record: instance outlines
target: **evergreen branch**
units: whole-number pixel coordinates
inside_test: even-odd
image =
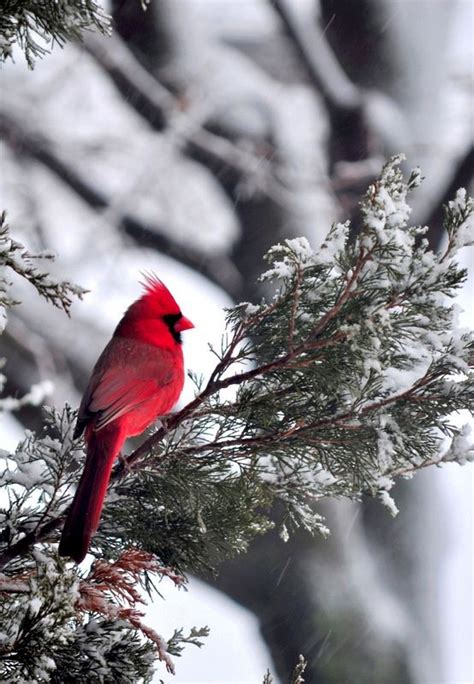
[[[95,561],[86,579],[80,582],[78,589],[79,597],[76,604],[78,611],[85,613],[97,613],[109,620],[120,620],[124,621],[140,632],[155,645],[159,659],[165,663],[168,672],[174,674],[175,670],[173,662],[170,656],[168,645],[162,637],[141,621],[144,613],[136,609],[137,604],[145,603],[136,586],[142,584],[142,576],[144,572],[170,577],[177,586],[183,586],[185,578],[177,575],[168,568],[162,567],[154,556],[138,549],[128,549],[115,562]],[[174,640],[178,641],[175,631]],[[187,640],[182,638],[182,643]]]
[[[227,330],[208,381],[196,379],[197,395],[180,411],[167,417],[156,432],[114,469],[110,494],[90,551],[97,559],[87,576],[57,558],[56,533],[64,518],[74,472],[67,467],[82,443],[72,441],[75,414],[67,405],[61,413],[49,409],[48,422],[53,431],[39,438],[29,433],[13,455],[0,453],[6,464],[1,479],[9,495],[8,505],[0,511],[0,595],[0,623],[6,636],[0,645],[0,658],[14,678],[37,679],[45,671],[53,684],[93,677],[106,663],[115,681],[124,667],[133,680],[150,681],[153,659],[159,658],[173,672],[172,655],[179,655],[185,643],[199,646],[208,629],[176,630],[168,642],[144,623],[140,606],[144,601],[137,584],[150,594],[154,578],[167,577],[179,587],[183,572],[210,572],[220,560],[246,550],[250,541],[277,523],[283,540],[297,527],[326,536],[329,532],[315,506],[324,497],[360,499],[364,495],[377,496],[394,516],[398,510],[389,493],[396,477],[407,478],[420,469],[449,462],[465,463],[474,459],[470,428],[453,426],[451,413],[474,406],[473,335],[456,329],[453,308],[448,303],[466,276],[455,262],[457,250],[473,241],[469,222],[474,208],[462,189],[446,207],[447,250],[439,256],[430,252],[419,228],[409,226],[406,195],[419,181],[419,172],[404,181],[395,158],[388,163],[362,203],[363,227],[357,239],[349,241],[349,224],[335,224],[317,252],[302,238],[274,246],[266,257],[271,267],[261,278],[274,287],[274,297],[257,305],[242,303],[227,312]],[[302,683],[305,661],[301,657],[291,683]]]
[[[25,55],[29,67],[33,69],[35,59],[42,57],[51,50],[48,45],[57,44],[62,47],[67,42],[80,38],[83,31],[96,29],[102,33],[110,33],[110,18],[95,0],[43,0],[39,2],[32,0],[3,0],[2,12],[0,16],[0,61],[4,61],[8,58],[12,58],[12,50],[15,43],[19,44]]]
[[[304,657],[300,654],[297,664],[294,669],[292,674],[290,684],[304,684],[305,680],[302,676],[307,666],[307,662]],[[263,684],[274,684],[274,680],[270,672],[267,670],[263,680]]]
[[[45,251],[37,253],[30,252],[20,243],[11,238],[9,226],[6,221],[6,215],[4,211],[0,216],[0,264],[11,269],[31,283],[36,289],[39,294],[54,306],[64,310],[69,317],[74,296],[80,299],[88,291],[68,281],[58,281],[50,276],[47,272],[39,269],[35,263],[39,260],[54,260],[55,254]],[[2,275],[0,281],[0,307],[9,307],[16,303],[7,294],[7,289],[10,284]]]
[[[456,249],[469,242],[468,224],[472,206],[461,191],[447,209],[446,229],[451,236],[448,255],[435,256],[419,238],[420,230],[406,226],[409,210],[404,197],[419,182],[417,172],[405,184],[398,169],[398,157],[385,166],[380,180],[370,188],[363,206],[364,226],[357,240],[348,242],[349,224],[336,224],[316,253],[303,238],[275,246],[267,256],[271,266],[262,279],[278,286],[273,300],[256,305],[241,304],[228,312],[228,331],[211,376],[188,405],[170,417],[113,472],[114,495],[106,506],[104,523],[97,536],[99,552],[115,554],[127,536],[166,562],[185,569],[211,566],[213,556],[230,552],[229,539],[242,551],[250,538],[270,524],[267,518],[256,515],[277,500],[284,502],[286,521],[326,533],[322,520],[311,505],[326,496],[360,497],[364,493],[376,494],[395,511],[388,492],[395,476],[407,476],[420,468],[453,460],[461,463],[472,458],[466,432],[451,425],[450,413],[473,404],[474,382],[468,368],[473,342],[469,335],[453,330],[451,306],[439,297],[453,296],[466,274],[455,265]],[[37,541],[49,539],[65,515],[55,508],[19,539],[13,539],[0,557],[1,565],[31,549]],[[120,524],[109,525],[108,510]],[[153,532],[147,522],[153,509]],[[226,399],[223,392],[233,388],[234,394]],[[447,450],[443,444],[446,438],[452,442]]]

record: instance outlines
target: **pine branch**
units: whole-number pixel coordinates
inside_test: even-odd
[[[307,662],[301,654],[298,662],[291,676],[291,680],[290,684],[304,684],[305,680],[302,676],[307,666]],[[274,680],[270,672],[268,670],[263,679],[263,684],[274,684]]]
[[[0,626],[7,636],[0,653],[12,677],[35,678],[45,671],[53,682],[79,681],[99,671],[104,661],[115,681],[124,668],[132,681],[150,679],[153,659],[159,658],[171,672],[172,660],[187,642],[199,646],[207,628],[186,634],[178,628],[168,642],[142,622],[140,587],[150,594],[156,578],[167,577],[179,586],[184,572],[212,572],[221,559],[246,551],[249,543],[277,522],[283,540],[299,526],[311,533],[329,534],[316,503],[324,497],[376,496],[394,516],[398,510],[389,493],[396,477],[409,477],[420,469],[448,462],[465,463],[474,459],[474,449],[469,426],[454,427],[451,414],[474,406],[473,335],[456,328],[454,307],[449,304],[467,275],[456,263],[457,250],[474,242],[471,223],[473,206],[462,188],[445,209],[446,249],[439,255],[430,251],[420,228],[410,226],[407,194],[419,184],[419,171],[404,180],[396,157],[386,164],[378,181],[371,186],[362,205],[363,227],[356,240],[349,240],[349,224],[335,224],[316,252],[303,237],[274,246],[267,255],[270,267],[261,279],[275,290],[271,300],[238,305],[227,312],[227,333],[215,353],[217,362],[207,381],[195,376],[196,396],[186,407],[171,416],[114,470],[102,522],[89,550],[97,560],[85,578],[77,566],[69,567],[56,554],[57,531],[64,519],[76,474],[68,465],[79,457],[82,442],[72,441],[75,413],[67,405],[62,412],[49,409],[47,433],[39,437],[29,432],[14,454],[3,453],[2,485],[9,494],[8,505],[0,510],[0,594]],[[304,662],[302,658],[293,675],[293,683],[303,682]]]

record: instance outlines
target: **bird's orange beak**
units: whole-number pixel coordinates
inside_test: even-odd
[[[193,323],[187,318],[183,316],[175,323],[174,328],[176,332],[181,332],[185,330],[194,328],[195,327]]]

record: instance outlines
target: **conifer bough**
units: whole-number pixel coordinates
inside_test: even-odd
[[[14,45],[18,43],[24,54],[29,68],[34,68],[35,59],[40,58],[49,52],[54,43],[62,47],[66,42],[81,38],[82,31],[89,30],[97,30],[103,33],[109,33],[111,25],[110,18],[103,10],[100,3],[93,0],[3,0],[0,15],[0,62],[12,58]]]
[[[396,156],[387,163],[362,203],[363,227],[357,236],[351,235],[349,223],[335,223],[322,245],[314,250],[304,238],[288,240],[268,252],[269,269],[261,278],[274,297],[256,304],[241,303],[228,311],[227,330],[209,379],[193,376],[197,388],[194,400],[172,416],[116,469],[104,519],[90,551],[113,568],[127,548],[135,548],[177,572],[212,570],[220,559],[245,550],[250,540],[277,523],[284,540],[296,526],[327,535],[328,531],[316,503],[324,497],[347,497],[357,500],[364,494],[378,496],[394,515],[397,509],[389,493],[396,476],[409,477],[418,469],[452,460],[462,464],[474,459],[474,448],[469,426],[458,427],[453,420],[453,412],[473,408],[474,384],[470,365],[474,346],[472,333],[458,328],[456,304],[452,301],[467,275],[456,263],[457,250],[473,243],[472,202],[461,188],[445,210],[446,246],[438,255],[429,250],[423,228],[410,226],[407,196],[421,182],[418,169],[405,182]],[[61,629],[71,635],[70,616],[79,610],[77,594],[64,599],[81,570],[67,567],[56,555],[57,532],[66,511],[74,474],[66,467],[81,445],[71,439],[75,413],[67,406],[62,412],[50,411],[50,422],[56,426],[58,438],[27,436],[4,469],[4,487],[14,485],[9,507],[1,511],[0,561],[9,589],[19,583],[45,605],[55,606],[45,575],[49,566],[62,578],[64,619]],[[168,666],[166,644],[158,640],[158,655]],[[149,589],[150,566],[145,563],[141,577]],[[58,644],[57,662],[67,662]],[[8,245],[0,256],[8,264]],[[0,632],[8,615],[0,613]]]

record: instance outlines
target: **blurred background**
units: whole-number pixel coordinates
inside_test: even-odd
[[[74,304],[72,320],[42,302],[27,284],[17,283],[16,295],[24,304],[10,312],[8,328],[0,340],[0,356],[6,356],[7,394],[23,395],[34,382],[53,380],[52,403],[78,403],[92,367],[123,311],[139,292],[140,271],[153,270],[166,282],[197,329],[185,335],[187,367],[206,374],[213,367],[206,343],[218,342],[224,327],[224,306],[263,295],[257,281],[266,249],[284,238],[304,235],[317,245],[333,221],[349,219],[358,227],[358,201],[389,155],[404,151],[408,167],[420,165],[426,180],[414,197],[413,222],[430,225],[429,238],[434,249],[442,243],[442,205],[458,187],[473,183],[473,43],[474,5],[466,0],[152,0],[144,13],[138,0],[112,0],[103,6],[113,15],[114,32],[110,39],[88,33],[83,43],[57,48],[29,71],[19,51],[0,73],[0,195],[14,236],[32,248],[58,252],[53,275],[74,281],[91,290],[82,303]],[[329,502],[323,506],[333,533],[328,541],[297,535],[285,544],[273,533],[257,541],[247,554],[222,565],[218,578],[192,578],[187,592],[165,591],[148,610],[148,621],[166,637],[176,627],[209,624],[212,633],[202,650],[188,648],[177,664],[176,684],[212,682],[258,684],[269,667],[278,683],[286,684],[300,652],[308,659],[306,683],[461,684],[473,681],[473,468],[452,466],[400,484],[394,494],[401,514],[393,520],[377,502]],[[24,407],[1,423],[2,448],[14,447],[24,428],[39,428],[42,418],[38,407]],[[474,296],[471,279],[459,299],[467,326]],[[187,386],[181,402],[192,396]]]

